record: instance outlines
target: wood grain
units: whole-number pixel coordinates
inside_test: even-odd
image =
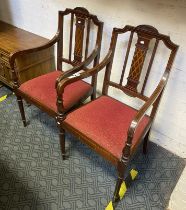
[[[11,66],[9,60],[12,54],[16,52],[25,50],[29,48],[44,44],[48,42],[48,39],[42,37],[24,30],[18,28],[4,22],[0,21],[0,81],[12,88],[13,88],[13,83],[12,79]],[[35,54],[25,55],[21,57],[17,57],[15,62],[17,73],[19,79],[19,83],[22,84],[22,83],[38,76],[49,72],[55,69],[54,60],[54,49],[55,48],[51,47]]]

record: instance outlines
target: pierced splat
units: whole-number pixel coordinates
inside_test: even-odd
[[[76,25],[75,40],[74,57],[74,63],[78,63],[82,61],[83,44],[84,37],[84,33],[86,18],[87,18],[84,14],[88,14],[89,14],[87,10],[83,8],[84,9],[80,8],[77,8],[78,11],[80,11],[80,13],[78,13],[76,15]],[[84,13],[83,15],[81,12],[82,12]]]
[[[139,81],[143,66],[146,55],[148,48],[150,40],[150,39],[151,38],[147,37],[142,36],[144,35],[138,34],[138,41],[137,39],[136,47],[133,58],[130,71],[129,73],[129,77],[127,79],[127,83],[125,87],[130,90],[136,92],[137,92],[137,87],[139,83]]]
[[[96,38],[94,41],[96,47],[95,51],[100,51],[100,45],[102,36],[103,24],[102,22],[98,20],[97,16],[90,14],[87,9],[81,7],[77,7],[74,9],[67,9],[64,11],[59,11],[58,33],[60,33],[57,43],[57,70],[63,70],[63,64],[67,63],[73,66],[79,65],[81,62],[86,60],[93,52],[89,45],[90,37],[92,34],[96,36]],[[64,28],[67,22],[70,27],[69,30],[67,29],[69,32],[68,34]],[[95,62],[93,65],[97,65],[97,60],[99,60],[99,52],[95,57]]]

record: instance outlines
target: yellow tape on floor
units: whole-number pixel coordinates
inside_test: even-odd
[[[136,177],[138,173],[136,170],[132,169],[130,172],[130,174],[133,181]]]
[[[0,102],[4,101],[7,97],[9,95],[5,95],[0,98]]]
[[[120,200],[123,198],[127,190],[127,188],[125,183],[123,180],[123,184],[122,182],[119,193]]]
[[[111,200],[105,209],[106,210],[114,210],[113,205]]]
[[[12,92],[8,94],[1,97],[0,98],[0,102],[3,102],[6,98],[7,100],[7,97],[11,96],[13,94],[14,96],[14,92]]]
[[[120,200],[123,198],[127,190],[127,186],[131,183],[130,182],[130,180],[128,184],[128,185],[126,185],[125,181],[123,181],[120,188],[119,195]],[[128,176],[129,179],[132,180],[134,180],[136,177],[138,173],[136,170],[132,169],[130,172],[130,174]],[[113,204],[111,200],[105,209],[106,210],[114,210]]]
[[[127,188],[125,182],[126,181],[123,181],[120,188],[119,194],[120,200],[123,198],[127,190]],[[110,202],[106,208],[105,210],[114,210],[114,208],[111,200]]]

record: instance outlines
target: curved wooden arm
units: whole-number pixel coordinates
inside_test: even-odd
[[[27,54],[40,51],[44,49],[48,48],[55,44],[59,39],[59,30],[52,39],[48,42],[44,44],[34,48],[31,48],[19,51],[14,52],[10,54],[9,60],[11,69],[15,71],[15,61],[18,56]]]
[[[159,95],[160,95],[164,88],[166,84],[169,74],[166,70],[165,73],[164,73],[162,78],[157,87],[154,91],[153,93],[147,101],[141,108],[136,115],[132,121],[130,126],[128,130],[128,138],[133,138],[135,131],[140,122],[145,114],[151,106],[152,105],[155,103]]]
[[[140,122],[143,118],[143,117],[147,111],[158,99],[158,98],[162,92],[166,84],[169,74],[168,70],[167,69],[164,73],[164,74],[156,89],[155,89],[153,93],[150,97],[137,113],[133,119],[128,130],[127,136],[127,140],[124,147],[123,147],[121,160],[120,163],[118,165],[118,167],[122,167],[122,165],[120,164],[122,162],[125,164],[127,164],[131,150],[132,142],[136,129],[138,126]]]
[[[71,76],[71,75],[76,73],[84,68],[90,64],[95,58],[98,54],[100,50],[100,48],[97,44],[95,48],[89,57],[84,61],[77,66],[76,66],[71,69],[66,71],[56,79],[56,82],[55,87],[57,88],[59,82],[64,79]]]
[[[64,90],[65,87],[70,84],[79,80],[81,80],[88,77],[92,76],[96,74],[102,69],[111,61],[112,56],[112,52],[110,49],[108,53],[102,62],[93,68],[92,69],[88,69],[87,71],[82,73],[78,75],[71,75],[71,77],[67,77],[60,81],[57,86],[56,89],[58,97],[59,97],[63,94]]]

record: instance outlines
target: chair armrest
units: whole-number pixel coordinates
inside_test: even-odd
[[[165,86],[169,75],[168,71],[164,71],[166,72],[164,73],[161,80],[156,88],[150,97],[137,113],[132,121],[130,126],[128,130],[128,139],[132,139],[134,135],[135,131],[146,112],[148,111],[151,106],[152,105],[154,104],[163,90]]]
[[[118,166],[120,168],[124,166],[120,163],[122,162],[126,165],[129,159],[129,156],[131,152],[132,141],[137,127],[145,114],[151,106],[152,105],[158,100],[158,98],[162,92],[166,84],[169,74],[168,70],[166,70],[162,78],[157,87],[154,91],[150,97],[141,108],[137,113],[133,119],[129,127],[127,135],[127,140],[124,147],[123,147],[121,160]]]
[[[11,53],[9,58],[10,66],[13,71],[15,71],[15,61],[18,56],[29,54],[35,52],[42,51],[40,50],[46,49],[50,47],[56,43],[59,39],[59,30],[56,34],[51,40],[44,44],[34,48],[24,49],[26,50],[17,51],[13,53]]]
[[[56,79],[56,82],[55,87],[57,88],[59,82],[64,79],[71,76],[79,71],[83,69],[91,63],[95,58],[98,54],[100,50],[99,46],[97,44],[95,48],[93,51],[87,59],[78,65],[74,67],[73,68],[66,71]]]
[[[112,56],[112,52],[110,49],[108,53],[105,57],[101,63],[90,69],[88,69],[84,72],[82,73],[72,74],[71,73],[69,77],[67,77],[70,74],[66,74],[66,77],[63,77],[63,79],[57,83],[56,89],[58,97],[60,97],[63,93],[66,86],[79,80],[81,80],[88,77],[92,76],[96,74],[101,70],[111,61]],[[74,72],[76,72],[80,70],[80,66],[77,71],[75,69]]]

